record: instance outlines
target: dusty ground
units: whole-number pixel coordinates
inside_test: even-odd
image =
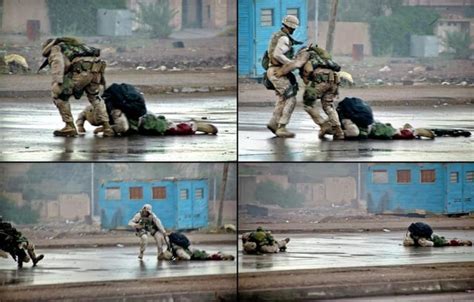
[[[175,68],[182,69],[198,69],[221,68],[225,67],[231,69],[236,67],[236,37],[223,34],[213,37],[201,37],[197,39],[151,39],[144,35],[137,35],[122,38],[98,37],[79,37],[82,41],[90,45],[101,49],[101,57],[107,61],[109,67],[124,69],[134,69],[139,66],[149,69],[153,69],[165,66],[169,69]],[[43,60],[41,53],[41,43],[49,37],[43,37],[40,41],[34,42],[27,41],[26,37],[22,35],[1,35],[0,49],[5,51],[9,54],[15,53],[24,56],[29,64],[32,71],[36,72]],[[184,48],[174,48],[173,43],[181,40],[184,44]]]
[[[292,211],[287,211],[286,214],[276,214],[269,217],[253,217],[243,214],[239,214],[239,232],[243,232],[247,230],[255,230],[259,225],[274,232],[342,232],[356,232],[381,231],[385,229],[393,231],[398,230],[406,230],[410,223],[418,221],[423,221],[431,225],[435,229],[474,229],[474,217],[470,216],[454,217],[438,216],[424,217],[413,217],[385,215],[368,215],[340,216],[334,215],[320,216],[309,210],[296,210]]]
[[[474,87],[430,85],[416,86],[372,86],[368,88],[356,86],[354,87],[342,87],[339,91],[340,95],[336,102],[341,101],[346,97],[357,97],[363,99],[372,106],[419,106],[423,105],[436,106],[447,104],[457,105],[474,103]],[[239,97],[238,102],[239,106],[253,107],[274,106],[276,99],[274,91],[266,90],[264,86],[254,81],[250,82],[243,82],[239,78]],[[303,89],[301,88],[297,97],[298,105],[302,104]]]

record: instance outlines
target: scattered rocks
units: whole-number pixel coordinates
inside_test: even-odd
[[[379,72],[390,72],[391,70],[392,69],[388,66],[384,66],[383,68],[379,69]]]

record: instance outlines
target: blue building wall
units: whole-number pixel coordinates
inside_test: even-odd
[[[412,163],[382,163],[380,164],[368,164],[366,178],[366,196],[368,211],[372,213],[413,213],[417,210],[424,210],[431,213],[444,214],[454,214],[474,212],[474,163],[424,163],[420,164]],[[421,182],[421,170],[434,170],[435,182]],[[401,170],[410,171],[410,181],[406,183],[400,182],[396,174]]]
[[[192,229],[206,227],[208,223],[208,184],[207,179],[180,179],[178,180],[136,181],[111,181],[102,185],[99,191],[99,205],[101,212],[101,223],[103,228],[110,229],[123,227],[127,227],[129,220],[147,203],[151,204],[154,212],[160,219],[166,229]],[[143,191],[143,198],[139,199],[130,199],[130,187],[141,187]],[[158,187],[165,188],[165,198],[161,199],[153,199],[153,187]]]
[[[261,77],[264,71],[261,65],[261,59],[268,46],[269,41],[273,33],[277,31],[281,28],[281,22],[284,16],[290,13],[296,12],[297,16],[300,20],[300,26],[293,35],[295,39],[309,44],[307,40],[307,0],[238,0],[238,68],[239,76]],[[262,11],[267,11],[272,9],[272,25],[263,26],[261,21]]]

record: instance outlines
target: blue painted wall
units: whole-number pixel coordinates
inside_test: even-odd
[[[307,0],[239,0],[238,5],[238,67],[239,76],[261,77],[264,71],[261,65],[261,59],[268,46],[269,41],[273,33],[277,31],[281,28],[281,22],[284,16],[292,10],[296,9],[300,22],[300,26],[295,32],[293,36],[298,40],[307,43]],[[261,11],[271,9],[273,24],[270,26],[261,26]]]
[[[159,217],[166,229],[176,229],[180,230],[207,227],[208,223],[208,183],[207,179],[178,179],[176,180],[138,181],[112,181],[104,183],[99,190],[99,205],[101,212],[101,223],[103,228],[108,229],[127,227],[129,220],[147,203],[151,204],[153,208],[153,212]],[[152,187],[166,187],[166,199],[153,200]],[[130,200],[130,187],[143,187],[143,199]],[[120,196],[116,199],[107,199],[107,189],[116,188],[120,191]],[[188,190],[186,194],[181,190]]]
[[[451,214],[468,213],[474,211],[474,163],[424,163],[420,164],[412,163],[382,163],[380,164],[369,164],[367,168],[366,179],[366,196],[368,211],[372,213],[386,213],[390,212],[409,213],[413,213],[417,210],[424,210],[428,212],[440,214]],[[435,181],[431,183],[421,183],[421,170],[431,170],[435,170]],[[408,183],[397,183],[397,170],[409,170],[411,175],[411,181]],[[375,183],[374,174],[378,171],[386,171],[388,179],[386,183]]]

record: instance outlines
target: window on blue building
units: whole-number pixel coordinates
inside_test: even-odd
[[[195,191],[195,198],[198,199],[202,199],[203,197],[203,188],[197,188]]]
[[[374,170],[372,175],[373,183],[388,183],[388,174],[386,170]]]
[[[121,192],[119,187],[110,187],[106,189],[106,200],[120,200],[121,198]]]
[[[397,183],[410,183],[411,181],[411,170],[397,170]]]
[[[287,15],[292,15],[298,18],[299,19],[300,19],[299,12],[299,8],[288,8],[287,11]]]
[[[466,182],[474,182],[474,171],[467,171],[466,174]]]
[[[421,183],[434,183],[436,179],[436,174],[434,169],[429,169],[431,170],[422,170],[420,171],[421,175]]]
[[[152,198],[156,200],[162,200],[166,199],[166,187],[162,187],[164,186],[160,187],[152,187]]]
[[[143,198],[143,188],[141,187],[130,187],[129,190],[129,196],[130,200],[142,200]]]
[[[188,189],[180,189],[180,200],[187,200],[189,198]]]
[[[261,26],[273,26],[274,24],[273,19],[274,21],[273,14],[273,9],[262,9],[260,18]]]
[[[450,175],[450,183],[458,183],[459,173],[457,172],[451,172]]]

